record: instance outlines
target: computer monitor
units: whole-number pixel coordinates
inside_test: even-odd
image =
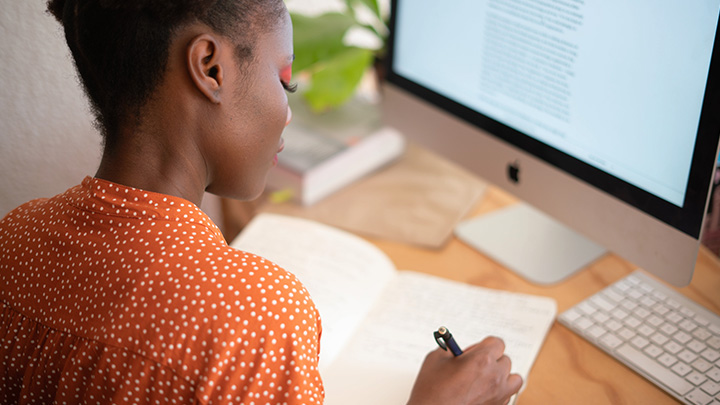
[[[672,1],[641,0],[635,1],[533,0],[392,0],[384,108],[387,124],[399,128],[410,140],[423,144],[465,167],[487,181],[512,193],[534,209],[512,207],[503,218],[521,222],[519,227],[501,233],[494,218],[486,227],[481,216],[476,229],[464,233],[466,240],[484,250],[487,244],[511,251],[497,254],[524,258],[532,250],[559,259],[586,248],[566,245],[581,238],[574,232],[587,236],[590,261],[599,255],[603,247],[668,282],[680,286],[691,282],[716,164],[720,129],[720,57],[717,45],[720,0]],[[576,262],[573,268],[555,275],[554,260],[548,265],[536,266],[523,276],[540,283],[558,282],[588,262]],[[525,228],[532,228],[536,216],[546,225],[545,214],[569,228],[569,242],[542,228],[533,236],[521,236]],[[491,236],[479,235],[490,228]]]

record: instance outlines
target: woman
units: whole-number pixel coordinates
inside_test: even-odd
[[[97,174],[54,198],[35,200],[16,208],[0,222],[0,365],[0,403],[276,403],[310,404],[323,402],[323,384],[317,369],[321,320],[306,290],[294,276],[263,258],[229,248],[215,225],[197,208],[205,191],[247,201],[262,193],[266,175],[282,149],[281,133],[292,117],[285,92],[293,90],[290,79],[293,56],[291,20],[281,0],[193,0],[177,1],[125,0],[50,0],[48,8],[61,24],[104,140],[104,154]],[[458,359],[438,349],[427,356],[410,397],[410,403],[503,403],[521,387],[521,377],[509,374],[510,362],[499,339],[490,338],[469,348]]]

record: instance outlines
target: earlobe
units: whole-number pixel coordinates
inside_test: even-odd
[[[220,103],[221,99],[221,91],[223,83],[223,69],[220,59],[221,46],[216,37],[209,34],[202,34],[193,38],[187,46],[187,63],[188,69],[191,79],[200,92],[213,103]]]

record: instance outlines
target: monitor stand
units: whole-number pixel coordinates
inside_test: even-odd
[[[553,284],[563,280],[575,272],[585,267],[606,253],[607,250],[527,204],[519,203],[462,222],[455,227],[455,236],[531,282],[539,284]]]

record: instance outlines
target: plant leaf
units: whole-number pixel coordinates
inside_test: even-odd
[[[378,1],[376,0],[355,0],[364,4],[381,20],[382,20],[381,13]]]
[[[355,12],[354,5],[359,2],[363,4],[369,8],[380,20],[381,18],[379,4],[377,0],[346,0],[345,2],[350,14],[354,16]]]
[[[333,58],[335,55],[346,51],[348,47],[343,44],[343,38],[348,29],[354,24],[354,20],[349,16],[338,13],[328,13],[313,17],[292,13],[291,17],[293,23],[295,60],[293,64],[293,72],[299,72],[307,69],[321,61]]]
[[[353,95],[365,72],[373,60],[373,51],[361,48],[346,48],[346,50],[331,60],[329,60],[313,73],[310,88],[303,94],[313,110],[319,112],[339,106]]]

